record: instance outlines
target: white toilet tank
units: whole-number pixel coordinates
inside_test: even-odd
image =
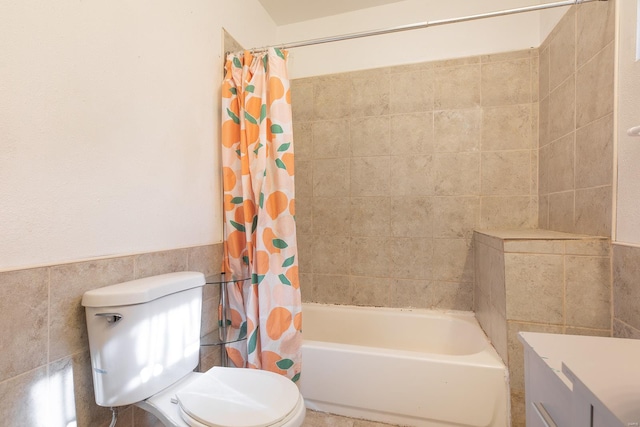
[[[202,296],[202,287],[205,283],[204,274],[197,272],[177,272],[135,280],[92,290],[85,293],[81,303],[85,307],[92,366],[95,397],[97,405],[109,407],[131,404],[145,399],[164,389],[192,371],[197,366],[199,358]]]

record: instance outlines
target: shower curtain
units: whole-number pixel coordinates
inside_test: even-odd
[[[225,76],[222,88],[222,150],[225,236],[224,243],[224,271],[235,279],[248,278],[244,281],[228,285],[230,316],[229,334],[247,339],[227,345],[227,355],[236,366],[263,369],[279,373],[297,382],[301,368],[301,329],[302,315],[295,227],[294,164],[290,92],[286,66],[287,51],[271,48],[265,53],[253,54],[247,51],[228,55],[225,66]]]

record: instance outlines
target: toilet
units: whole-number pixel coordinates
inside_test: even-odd
[[[222,367],[215,367],[203,373],[193,372],[199,362],[202,289],[205,283],[204,274],[197,272],[177,272],[111,285],[86,292],[81,299],[86,315],[96,404],[111,407],[133,404],[153,414],[166,426],[196,427],[298,427],[302,425],[305,415],[304,401],[296,385],[284,376],[268,371]]]

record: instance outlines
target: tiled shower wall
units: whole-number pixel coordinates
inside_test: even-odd
[[[431,307],[471,310],[473,305],[474,259],[471,238],[475,228],[532,228],[537,226],[538,50],[531,50],[301,79],[292,81],[293,116],[296,147],[296,215],[303,300],[315,302],[398,307]]]
[[[222,244],[204,246],[12,271],[0,272],[0,311],[3,317],[0,339],[1,354],[0,363],[0,424],[10,426],[66,426],[75,420],[78,426],[107,426],[111,418],[110,411],[95,404],[84,312],[80,303],[83,293],[91,289],[153,275],[186,270],[200,271],[207,275],[217,273],[221,264]],[[208,285],[205,289],[203,312],[203,335],[217,328],[217,314],[218,295],[216,287]],[[122,412],[117,427],[150,426],[154,424],[155,418],[140,410],[131,408]],[[201,363],[205,367],[217,362],[217,347],[203,348]]]
[[[539,227],[552,230],[610,237],[612,217],[613,145],[614,73],[615,1],[587,3],[572,7],[540,47],[540,77],[539,208]]]

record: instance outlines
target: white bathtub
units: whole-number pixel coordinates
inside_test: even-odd
[[[509,425],[508,380],[507,369],[479,326],[473,313],[303,304],[303,363],[300,388],[309,409],[357,418],[403,425],[430,427],[473,426],[505,427]]]

